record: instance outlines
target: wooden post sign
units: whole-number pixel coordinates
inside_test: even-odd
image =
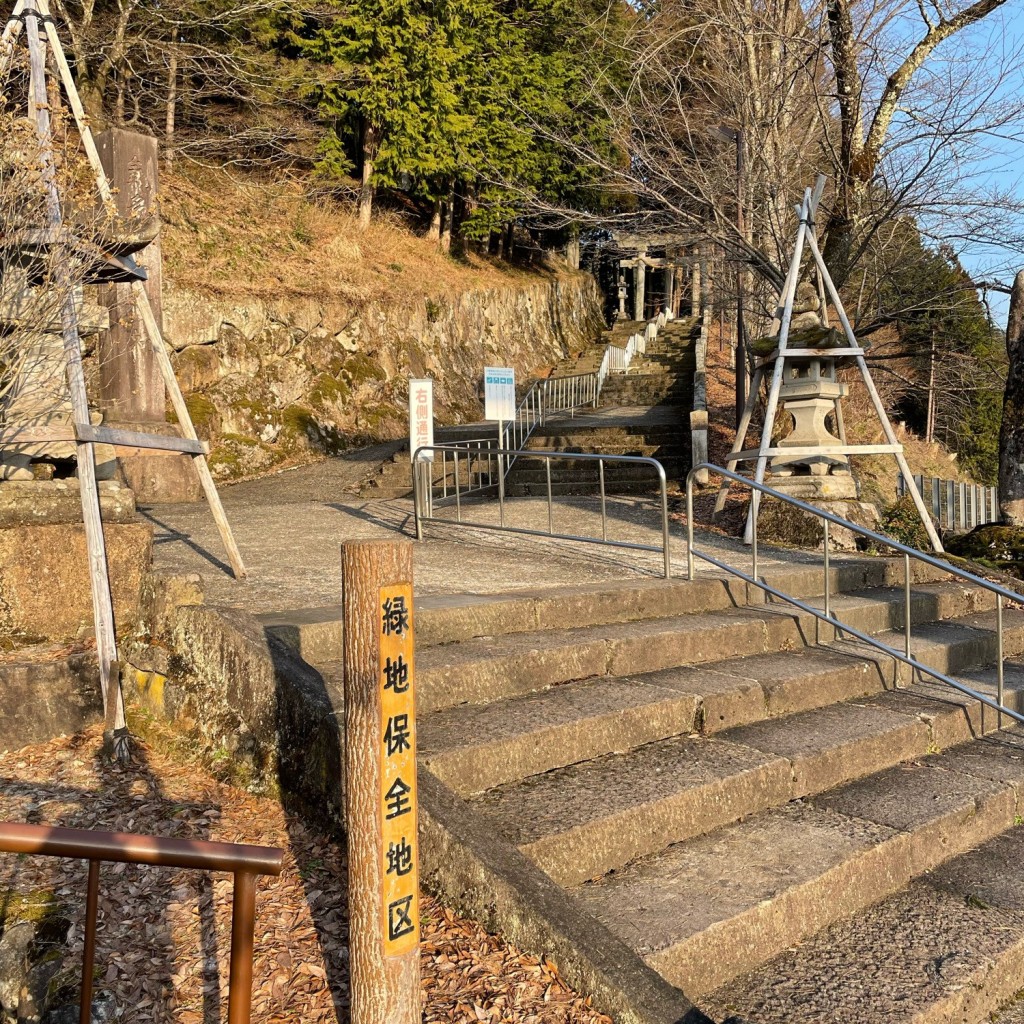
[[[412,544],[405,541],[351,541],[342,545],[345,731],[345,801],[349,862],[351,1024],[410,1024],[420,1021],[419,916]]]

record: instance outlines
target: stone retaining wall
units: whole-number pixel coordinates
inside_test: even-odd
[[[276,301],[212,297],[166,284],[164,298],[165,334],[175,350],[173,362],[199,434],[214,445],[210,465],[219,479],[256,475],[305,451],[337,452],[358,443],[401,437],[406,431],[408,377],[433,377],[437,423],[473,422],[482,416],[478,387],[484,364],[512,365],[523,379],[558,362],[568,351],[584,347],[603,327],[599,289],[590,274],[562,272],[523,276],[522,283],[434,299],[417,296],[394,305],[356,305],[286,297]]]

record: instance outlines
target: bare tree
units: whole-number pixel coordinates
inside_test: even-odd
[[[66,439],[71,418],[63,335],[68,317],[73,316],[81,337],[93,334],[105,324],[106,314],[92,301],[86,284],[104,263],[116,239],[124,237],[124,224],[98,204],[94,178],[56,94],[51,92],[51,137],[49,147],[41,146],[36,123],[18,103],[27,97],[27,70],[24,52],[17,50],[0,85],[0,137],[5,141],[0,153],[0,328],[0,431],[31,434],[34,440],[5,439],[0,456],[0,478],[32,476],[31,463],[44,454],[73,462],[76,447]],[[52,174],[60,197],[61,221],[54,227],[44,174]]]
[[[301,62],[283,59],[263,40],[273,19],[294,9],[286,0],[171,0],[167,3],[147,4],[137,0],[55,0],[62,35],[66,37],[79,91],[94,129],[121,125],[165,137],[165,159],[176,157],[252,165],[290,163],[311,157],[313,130],[299,101]]]
[[[1024,65],[1021,54],[993,44],[982,23],[998,38],[1003,0],[958,4],[901,0],[825,0],[802,4],[788,0],[699,0],[685,5],[672,1],[642,9],[625,33],[604,37],[603,51],[616,54],[586,100],[602,104],[615,128],[611,157],[572,139],[559,139],[598,169],[608,197],[629,193],[635,201],[612,212],[593,210],[592,223],[672,230],[708,241],[732,261],[742,261],[770,285],[754,295],[754,314],[772,305],[794,232],[794,205],[819,171],[830,179],[820,217],[826,257],[841,284],[872,290],[873,267],[883,268],[896,222],[911,217],[931,242],[951,241],[962,249],[984,239],[1021,247],[1020,200],[984,185],[983,171],[990,166],[993,139],[1021,138],[1024,107],[1019,91],[1006,86]],[[743,132],[749,157],[744,184],[745,232],[737,229],[733,151],[716,130],[720,126]],[[867,266],[868,279],[851,279]],[[540,205],[541,215],[558,215]]]

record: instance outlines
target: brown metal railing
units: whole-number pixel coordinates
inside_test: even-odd
[[[253,944],[255,917],[255,879],[261,875],[278,875],[282,868],[283,852],[275,848],[207,841],[197,841],[16,823],[0,823],[0,852],[39,855],[88,860],[89,864],[80,1010],[80,1024],[90,1024],[93,982],[100,863],[104,861],[229,872],[234,876],[228,1024],[249,1024],[252,994]]]

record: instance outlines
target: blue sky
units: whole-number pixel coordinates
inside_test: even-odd
[[[975,167],[978,184],[988,184],[1011,192],[1024,204],[1024,123],[1010,127],[1004,135],[991,137],[987,141],[987,154]],[[969,30],[971,43],[991,55],[993,62],[1024,48],[1024,0],[1011,0],[998,13]],[[976,279],[1000,280],[1010,284],[1017,269],[1024,268],[1024,248],[1020,245],[1004,246],[973,243],[962,251],[961,261]],[[1005,81],[999,98],[1024,99],[1024,68],[1019,67]],[[1005,329],[1008,300],[1006,295],[990,292],[988,296],[996,326]],[[1024,238],[1024,213],[1022,213],[1018,233]],[[946,43],[934,55],[941,60]]]

